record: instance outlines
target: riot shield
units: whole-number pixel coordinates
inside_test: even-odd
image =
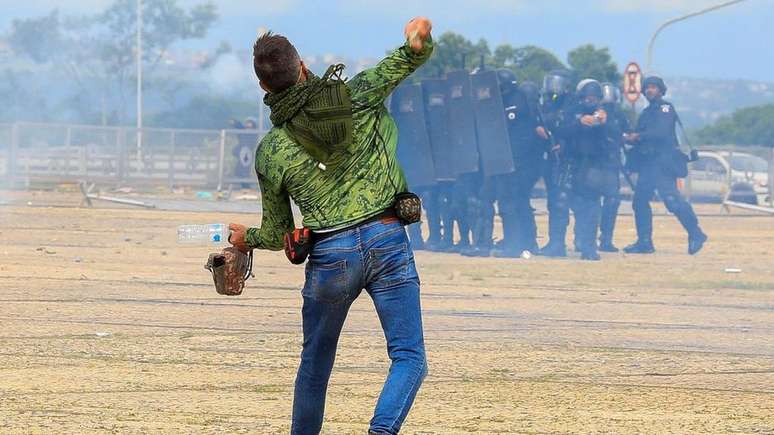
[[[481,169],[485,176],[496,176],[510,173],[515,170],[506,120],[504,106],[497,77],[497,71],[482,71],[471,75],[472,93],[476,123],[477,139],[479,152],[481,159]]]
[[[420,85],[405,84],[396,88],[392,95],[390,103],[390,112],[398,127],[398,137],[397,156],[408,182],[411,189],[432,186],[436,184],[436,179],[432,157],[432,152],[427,131],[422,89]]]
[[[453,171],[456,176],[465,173],[479,172],[479,155],[476,134],[476,124],[473,103],[471,93],[471,84],[470,75],[465,69],[447,73],[447,101],[449,146],[452,155]]]
[[[424,97],[426,119],[435,170],[436,179],[440,181],[456,180],[456,177],[452,165],[453,156],[449,141],[446,87],[446,81],[442,79],[429,79],[422,82]]]

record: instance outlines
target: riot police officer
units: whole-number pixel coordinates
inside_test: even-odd
[[[608,130],[612,136],[608,139],[616,146],[612,157],[618,165],[617,173],[623,170],[621,163],[624,145],[623,134],[631,131],[630,123],[621,106],[622,102],[622,94],[619,87],[611,83],[602,83],[602,107],[607,115]],[[610,193],[603,196],[600,224],[599,250],[603,252],[618,252],[619,250],[613,242],[616,222],[621,201],[620,190],[620,177],[617,177],[617,186]]]
[[[531,193],[541,174],[542,163],[548,137],[539,112],[540,93],[537,85],[529,81],[517,86],[515,75],[509,70],[505,69],[497,72],[503,84],[502,91],[506,119],[513,157],[516,167],[516,171],[498,178],[497,198],[498,208],[502,221],[504,237],[493,254],[499,257],[519,257],[523,251],[537,253],[537,231],[533,209],[530,203]]]
[[[468,190],[463,190],[467,199],[467,205],[470,212],[469,221],[471,229],[472,241],[470,247],[461,249],[460,253],[464,256],[477,257],[485,257],[492,254],[495,211],[495,202],[499,200],[498,192],[502,190],[501,186],[504,178],[511,177],[513,173],[488,177],[483,170],[475,174],[469,174],[472,178],[467,182]],[[515,75],[511,70],[503,68],[496,71],[499,90],[504,103],[504,107],[508,107],[510,99],[517,98],[518,88]],[[505,212],[508,217],[508,224],[504,223],[507,239],[509,232],[511,236],[510,240],[514,240],[513,227],[513,213],[509,214]],[[508,251],[508,256],[512,256],[517,247]],[[480,68],[471,74],[476,74],[484,69]],[[498,254],[503,255],[503,250],[498,248]],[[508,113],[504,113],[507,119]]]
[[[567,227],[569,223],[569,195],[566,180],[567,173],[563,149],[565,138],[561,130],[564,116],[572,101],[570,93],[571,75],[569,71],[563,70],[553,70],[544,77],[543,92],[542,115],[545,127],[551,134],[552,144],[544,162],[543,175],[547,193],[547,205],[549,216],[549,242],[538,252],[542,255],[553,257],[566,257],[566,251],[565,243]]]
[[[626,247],[624,252],[646,254],[656,252],[652,240],[652,213],[650,202],[656,190],[668,210],[676,216],[688,234],[688,251],[692,256],[701,250],[707,238],[699,226],[697,217],[691,205],[683,198],[676,185],[677,178],[687,176],[687,158],[679,149],[676,128],[678,118],[673,105],[663,99],[667,92],[667,87],[660,77],[648,77],[643,83],[643,92],[650,103],[640,115],[636,131],[625,136],[626,140],[634,145],[627,159],[627,165],[631,171],[639,174],[633,200],[633,205],[638,239],[635,243]]]
[[[576,102],[568,111],[563,120],[562,129],[566,137],[564,155],[570,169],[570,203],[576,219],[575,232],[576,243],[580,250],[582,259],[596,261],[600,259],[597,247],[597,235],[601,210],[601,196],[618,191],[618,168],[614,153],[619,148],[610,140],[611,134],[608,113],[600,106],[603,95],[600,83],[592,78],[579,82],[577,89]]]

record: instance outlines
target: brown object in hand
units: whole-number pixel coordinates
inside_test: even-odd
[[[211,253],[204,268],[212,272],[215,287],[218,294],[230,296],[237,296],[242,294],[246,280],[252,276],[252,263],[253,255],[251,250],[247,255],[234,247],[229,247],[224,249],[221,253]]]

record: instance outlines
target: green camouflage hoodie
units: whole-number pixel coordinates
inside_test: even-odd
[[[313,230],[333,229],[355,224],[376,215],[392,205],[396,194],[407,189],[405,178],[396,157],[397,143],[397,127],[387,111],[384,102],[394,89],[429,58],[433,49],[432,40],[427,40],[421,53],[416,53],[406,44],[394,51],[373,68],[360,73],[347,82],[351,95],[354,133],[352,146],[338,157],[338,162],[324,169],[281,127],[276,126],[261,140],[256,152],[255,164],[262,196],[262,223],[260,228],[252,227],[247,230],[246,241],[252,247],[258,249],[283,250],[283,237],[295,227],[289,199],[298,205],[303,216],[303,225]],[[384,141],[377,140],[379,134]]]

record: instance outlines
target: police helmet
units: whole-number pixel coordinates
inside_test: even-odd
[[[621,104],[622,100],[622,96],[621,89],[617,86],[609,82],[601,83],[603,97],[602,98],[602,104]]]
[[[583,79],[577,86],[576,91],[579,99],[583,99],[587,97],[592,96],[596,97],[601,101],[603,97],[603,90],[601,84],[597,80],[591,79]]]
[[[654,85],[660,89],[662,95],[666,95],[668,89],[664,82],[662,78],[655,76],[650,76],[645,79],[642,84],[642,93],[645,94],[645,92],[650,85]]]
[[[571,85],[571,75],[569,71],[565,70],[552,70],[544,77],[543,86],[543,93],[547,95],[563,95],[569,93]]]
[[[531,103],[538,102],[540,98],[540,90],[537,84],[531,81],[525,81],[519,85],[519,90],[526,96],[527,100]]]
[[[502,94],[507,94],[511,92],[517,88],[517,79],[514,73],[509,69],[505,68],[497,69],[497,73],[498,81],[500,85],[500,89]]]

